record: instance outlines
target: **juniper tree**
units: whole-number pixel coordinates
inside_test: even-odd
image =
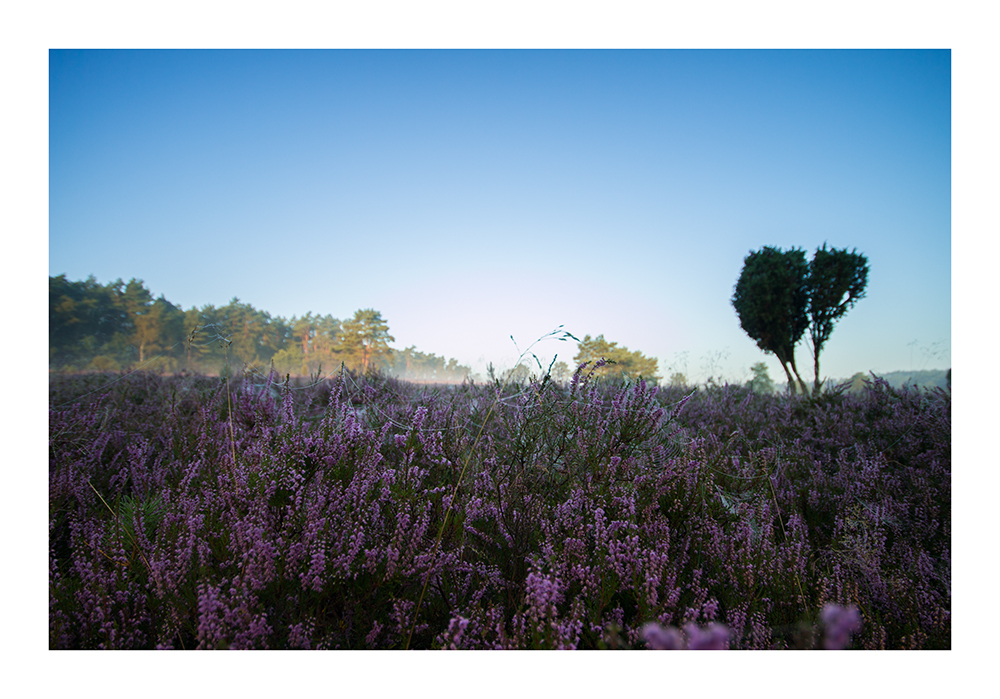
[[[769,246],[751,253],[744,259],[744,266],[736,285],[731,302],[738,315],[742,329],[754,340],[759,348],[777,357],[787,377],[789,386],[794,386],[793,371],[803,394],[807,392],[806,386],[799,375],[794,360],[794,348],[809,326],[809,299],[807,287],[809,268],[802,249],[793,249],[786,251]]]
[[[868,264],[865,256],[852,251],[832,249],[828,250],[825,242],[822,248],[817,249],[813,259],[809,264],[807,287],[809,299],[810,337],[813,346],[814,366],[814,392],[819,393],[821,384],[819,366],[820,352],[832,333],[834,324],[865,295],[868,273]]]
[[[828,249],[825,242],[815,253],[812,261],[807,264],[802,250],[794,248],[786,252],[774,247],[766,247],[747,256],[732,299],[742,327],[761,349],[775,354],[781,363],[791,386],[793,382],[787,363],[796,376],[801,393],[809,393],[798,372],[794,360],[794,348],[808,328],[810,333],[814,363],[814,394],[820,391],[819,355],[832,333],[834,324],[865,294],[868,271],[867,259],[854,251]]]

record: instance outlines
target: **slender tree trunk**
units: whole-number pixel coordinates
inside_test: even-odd
[[[813,351],[814,359],[814,394],[817,395],[820,393],[821,383],[820,379],[819,358],[819,349],[815,345],[815,340],[814,343],[814,353]]]
[[[794,359],[794,350],[789,358],[789,362],[795,375],[798,380],[801,391],[803,395],[809,395],[809,390],[805,382],[801,378],[797,370]]]
[[[787,380],[787,385],[794,391],[796,390],[793,378],[787,367],[786,360],[780,357],[779,356],[779,360],[786,376]]]

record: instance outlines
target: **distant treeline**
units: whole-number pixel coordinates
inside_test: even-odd
[[[419,351],[413,346],[399,351],[388,346],[394,339],[379,311],[360,308],[351,319],[339,320],[329,315],[276,317],[234,297],[226,306],[182,309],[161,295],[155,299],[141,280],[115,281],[102,286],[92,275],[83,281],[72,281],[61,275],[50,278],[49,321],[50,371],[116,371],[141,367],[149,371],[216,373],[250,364],[264,371],[273,366],[278,373],[306,376],[332,372],[342,364],[353,370],[378,369],[411,381],[459,382],[471,375],[471,369],[452,359]]]

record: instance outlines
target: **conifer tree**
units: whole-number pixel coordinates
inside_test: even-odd
[[[596,370],[595,376],[601,377],[619,375],[623,372],[633,377],[642,376],[648,383],[655,383],[659,380],[657,359],[647,357],[638,351],[631,351],[626,347],[619,347],[617,342],[607,342],[602,334],[594,338],[586,334],[578,346],[578,351],[573,360],[575,365],[604,358],[615,362]]]
[[[365,372],[372,368],[387,364],[391,360],[392,350],[387,343],[396,341],[388,332],[388,325],[379,312],[372,309],[361,309],[356,311],[352,319],[346,320],[342,323],[338,349],[353,366]]]
[[[781,364],[790,386],[794,386],[793,371],[803,394],[808,391],[797,371],[794,358],[794,348],[809,326],[807,286],[808,266],[802,249],[793,249],[786,252],[774,247],[765,247],[759,251],[750,253],[744,260],[744,266],[736,285],[731,302],[738,315],[742,329],[755,341],[760,349],[774,354]]]
[[[834,324],[859,300],[864,297],[868,273],[867,259],[854,251],[828,249],[825,242],[807,265],[802,249],[783,251],[778,248],[766,247],[747,255],[731,301],[744,330],[763,351],[773,353],[780,361],[790,386],[794,384],[792,377],[794,372],[801,393],[809,392],[795,365],[794,348],[808,328],[813,348],[814,370],[814,394],[820,391],[819,355],[832,333]]]
[[[834,324],[865,295],[868,273],[868,264],[865,256],[846,249],[827,249],[825,242],[816,252],[809,265],[808,290],[809,297],[810,337],[813,346],[814,366],[814,392],[818,393],[821,387],[819,364],[820,353],[832,333]]]

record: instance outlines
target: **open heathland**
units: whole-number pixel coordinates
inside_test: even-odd
[[[754,393],[749,387],[654,388],[641,381],[600,379],[585,365],[566,384],[548,380],[430,387],[342,370],[330,379],[294,386],[276,376],[53,375],[50,381],[49,648],[269,648],[274,649],[727,647],[732,649],[851,648],[951,648],[951,396],[945,389],[894,388],[873,376],[859,394],[836,389],[812,398]]]

